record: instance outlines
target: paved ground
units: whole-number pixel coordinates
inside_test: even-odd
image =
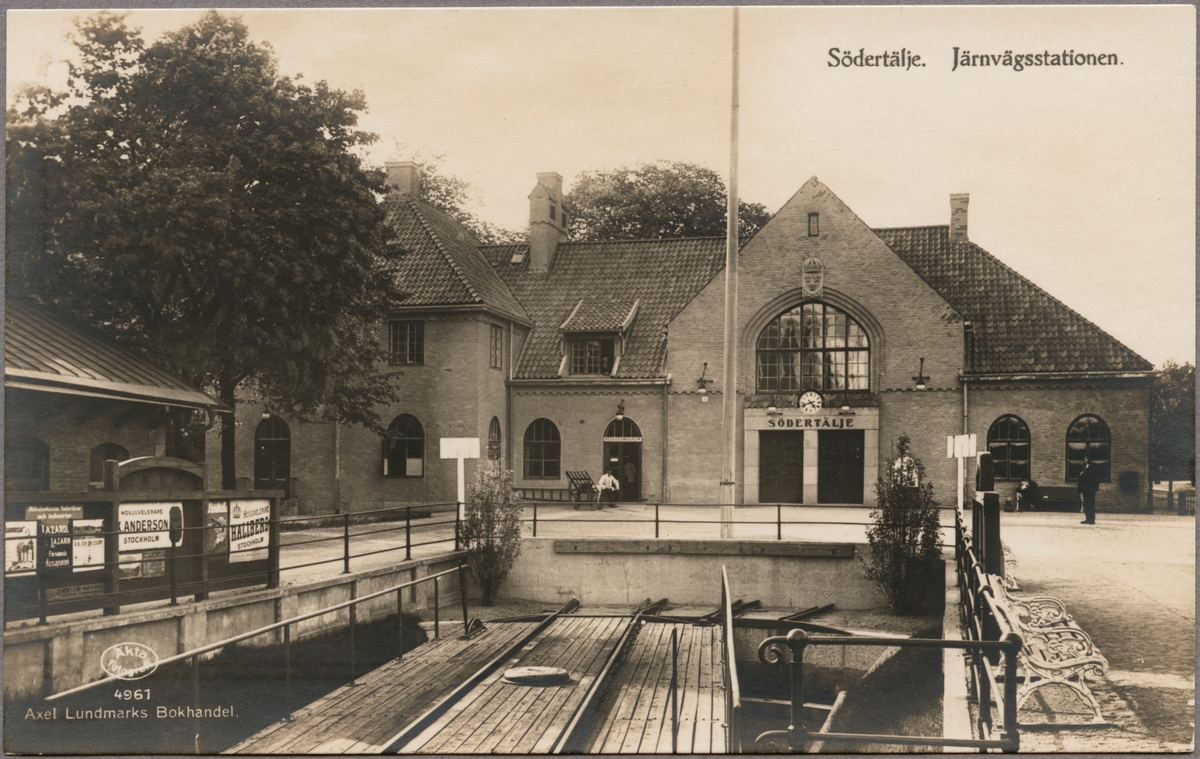
[[[1189,751],[1194,737],[1195,609],[1195,522],[1194,517],[1098,514],[1096,526],[1079,525],[1081,515],[1066,513],[1003,513],[1002,539],[1009,557],[1008,572],[1019,582],[1021,595],[1052,595],[1062,600],[1079,625],[1087,631],[1111,665],[1106,681],[1093,688],[1114,728],[1022,734],[1022,751],[1090,751],[1123,752]]]

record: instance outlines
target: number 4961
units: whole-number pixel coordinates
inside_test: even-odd
[[[132,690],[130,689],[119,690],[115,691],[114,696],[117,700],[150,700],[150,688]]]

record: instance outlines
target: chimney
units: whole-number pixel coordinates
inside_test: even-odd
[[[562,176],[555,172],[537,174],[538,183],[528,197],[530,201],[530,225],[529,234],[530,256],[530,272],[546,273],[552,264],[558,244],[566,240],[566,219],[562,204]]]
[[[419,197],[421,186],[421,172],[419,167],[415,162],[409,161],[385,161],[386,177],[385,183],[389,191],[389,195]]]
[[[950,194],[951,215],[949,235],[950,243],[968,242],[968,208],[969,194]]]

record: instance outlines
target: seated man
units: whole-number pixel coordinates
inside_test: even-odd
[[[1016,490],[1016,510],[1019,511],[1025,510],[1030,511],[1034,510],[1039,498],[1038,485],[1035,481],[1029,480],[1027,481],[1022,481]]]
[[[619,486],[619,482],[611,473],[606,471],[601,477],[599,481],[599,499],[601,504],[608,502],[615,508]]]

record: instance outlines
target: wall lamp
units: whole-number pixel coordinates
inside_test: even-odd
[[[922,357],[918,360],[920,361],[918,375],[911,377],[916,384],[916,390],[926,390],[926,384],[930,377],[924,375],[923,370],[924,358]]]
[[[841,406],[838,412],[838,416],[855,416],[856,412],[852,410],[850,406]]]
[[[783,412],[779,411],[776,406],[772,405],[767,407],[767,415],[773,417],[782,416]]]
[[[272,415],[270,411],[265,410],[261,413],[261,417],[263,421],[270,419]]]
[[[703,395],[707,393],[707,384],[708,380],[706,380],[705,376],[707,368],[707,362],[703,363],[702,373],[700,377],[697,381],[698,393]]]
[[[624,402],[622,398],[618,405],[616,414],[615,415],[615,419],[622,422],[625,416],[625,411]]]

